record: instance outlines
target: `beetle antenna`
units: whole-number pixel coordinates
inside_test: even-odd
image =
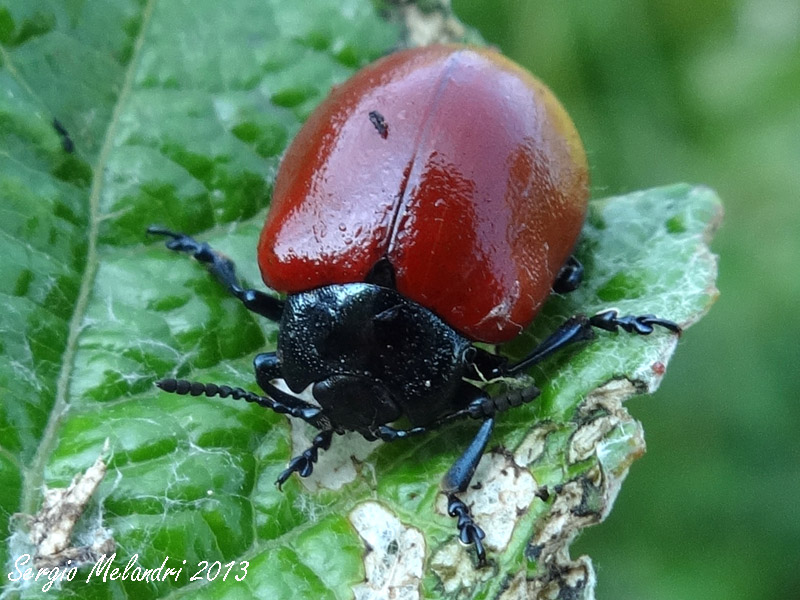
[[[254,403],[280,414],[287,414],[293,417],[299,418],[318,428],[324,428],[329,425],[329,421],[321,409],[313,406],[291,406],[267,396],[262,396],[238,387],[197,382],[180,379],[167,378],[157,381],[156,386],[167,392],[182,395],[198,396],[203,395],[210,397],[218,396],[224,398],[231,397],[236,400],[243,400],[249,403]]]
[[[540,396],[541,390],[533,385],[518,389],[510,389],[499,395],[492,397],[487,395],[478,397],[465,408],[444,417],[441,421],[444,422],[467,416],[474,419],[485,419],[518,406],[529,403]]]
[[[226,385],[219,385],[212,383],[204,383],[179,379],[166,378],[156,382],[156,386],[166,392],[182,395],[199,396],[204,394],[208,397],[213,397],[218,396],[224,398],[231,397],[236,400],[242,399],[248,402],[259,404],[268,408],[272,408],[273,402],[271,398],[261,396],[238,387],[233,387]]]

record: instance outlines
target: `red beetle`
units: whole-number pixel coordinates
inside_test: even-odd
[[[550,91],[525,70],[492,50],[462,46],[433,46],[397,52],[365,68],[332,92],[310,117],[287,151],[276,179],[272,202],[257,250],[263,279],[272,289],[288,294],[285,300],[240,286],[231,261],[193,238],[155,226],[148,231],[170,237],[167,246],[198,258],[247,308],[281,324],[277,350],[255,357],[256,379],[266,396],[231,387],[164,378],[157,385],[172,393],[240,398],[303,420],[320,430],[309,449],[292,460],[276,482],[281,486],[294,471],[304,478],[311,473],[319,451],[329,448],[333,434],[356,430],[367,438],[391,441],[421,434],[458,418],[474,418],[483,421],[473,441],[444,477],[442,484],[462,542],[475,545],[479,562],[485,562],[484,534],[457,495],[466,489],[492,432],[495,414],[538,397],[539,389],[530,386],[491,397],[477,384],[500,377],[513,377],[565,345],[592,338],[594,327],[648,334],[658,325],[679,333],[677,324],[651,315],[621,317],[614,311],[572,317],[523,360],[515,364],[472,343],[509,341],[529,325],[552,290],[568,293],[579,285],[583,268],[571,255],[584,219],[588,198],[586,157],[573,123]],[[295,396],[310,385],[316,405]],[[400,430],[390,424],[406,417],[412,427]],[[293,394],[275,387],[275,380],[283,380]]]

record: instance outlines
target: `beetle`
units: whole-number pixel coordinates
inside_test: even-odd
[[[495,345],[511,340],[530,324],[551,292],[566,293],[579,287],[584,269],[572,254],[586,214],[588,197],[588,168],[582,144],[572,121],[549,89],[522,68],[493,50],[457,45],[439,45],[401,51],[378,60],[335,89],[310,116],[285,153],[276,178],[272,200],[258,246],[259,267],[266,285],[286,297],[241,287],[231,260],[187,235],[153,225],[148,233],[167,236],[167,248],[194,256],[249,310],[280,324],[276,351],[258,354],[254,359],[255,377],[265,396],[234,387],[172,379],[156,382],[166,392],[242,399],[306,422],[319,430],[310,447],[291,461],[275,482],[280,486],[293,474],[310,476],[320,451],[329,449],[333,435],[355,430],[369,440],[396,441],[420,435],[462,418],[482,421],[474,438],[445,475],[441,483],[462,542],[474,546],[479,564],[485,563],[484,533],[461,498],[487,445],[498,413],[535,399],[541,393],[532,383],[490,396],[480,382],[521,376],[528,368],[566,346],[593,338],[595,329],[650,335],[657,325],[679,335],[678,324],[649,314],[620,316],[616,310],[570,317],[524,359],[515,363],[477,343]],[[309,387],[316,404],[297,396]],[[275,385],[282,380],[289,392]]]

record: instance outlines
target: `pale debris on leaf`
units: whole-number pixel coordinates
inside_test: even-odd
[[[580,528],[599,521],[600,517],[597,513],[588,511],[583,508],[585,491],[583,478],[566,483],[558,489],[546,518],[537,524],[537,530],[530,542],[528,550],[532,557],[538,561],[546,563],[561,550],[568,546]]]
[[[622,403],[631,396],[642,392],[642,386],[649,385],[636,380],[620,379],[611,381],[589,394],[581,408],[581,414],[589,414],[601,407],[611,414],[594,420],[601,422],[596,425],[591,421],[584,427],[590,430],[583,438],[584,443],[591,436],[591,429],[604,429],[605,433],[597,438],[592,451],[597,457],[599,465],[598,473],[603,479],[597,485],[602,485],[603,502],[600,520],[604,519],[611,510],[632,463],[645,453],[646,445],[642,425],[630,416]],[[570,455],[574,450],[576,458],[582,454],[575,444],[573,435],[573,442],[570,446]],[[617,428],[625,430],[624,436],[615,438],[610,434]],[[644,391],[651,391],[650,387]]]
[[[586,497],[596,485],[602,486],[602,475],[598,466],[577,480],[567,483],[558,490],[549,513],[544,521],[540,524],[528,547],[528,556],[538,562],[537,574],[528,583],[527,595],[532,598],[574,598],[578,600],[590,600],[594,599],[595,576],[589,557],[581,557],[574,561],[569,558],[569,546],[581,529],[602,520],[601,514],[588,507]],[[608,511],[600,509],[604,513]]]
[[[393,514],[383,506],[375,502],[369,501],[359,505],[350,513],[349,518],[352,524],[365,543],[366,547],[364,562],[366,576],[364,582],[353,586],[354,593],[356,600],[418,600],[420,596],[420,587],[426,550],[424,537],[419,530],[405,525]]]
[[[547,579],[537,578],[529,582],[526,595],[522,596],[512,596],[507,599],[516,598],[534,598],[538,600],[595,600],[594,590],[596,585],[596,576],[591,561],[588,556],[582,556],[572,562],[564,551],[562,559],[558,564],[558,569],[550,572]]]
[[[623,402],[634,395],[646,393],[652,390],[639,381],[634,381],[624,378],[611,380],[589,393],[579,408],[580,415],[587,415],[598,408],[601,408],[613,413],[627,412],[622,405]]]
[[[74,528],[106,473],[107,466],[103,459],[109,448],[109,442],[108,439],[94,464],[81,475],[76,475],[68,488],[45,488],[43,505],[37,514],[28,518],[29,535],[30,541],[34,548],[34,567],[39,568],[50,568],[66,565],[70,560],[77,565],[96,561],[101,555],[113,552],[115,543],[108,530],[98,527],[91,536],[91,543],[85,546],[77,547],[70,546]]]
[[[647,384],[637,380],[622,379],[611,380],[588,395],[578,411],[578,416],[583,419],[583,424],[571,437],[568,455],[568,460],[570,464],[589,458],[592,454],[596,455],[606,476],[606,483],[609,488],[617,487],[616,491],[609,495],[609,503],[613,504],[619,486],[624,479],[631,464],[644,454],[646,447],[642,425],[630,416],[622,403],[631,396],[649,391]],[[620,443],[624,444],[626,458],[617,464],[613,464],[611,458]],[[628,430],[623,439],[613,439],[610,434],[616,428]],[[605,411],[610,414],[595,418],[591,416],[599,410]]]
[[[400,7],[401,14],[408,33],[408,45],[413,47],[422,46],[438,43],[451,43],[461,41],[465,34],[465,28],[452,14],[449,0],[441,0],[438,10],[423,11],[414,3],[409,3]]]
[[[439,578],[443,585],[444,591],[450,596],[457,595],[456,593],[462,590],[469,590],[473,588],[479,583],[496,575],[492,569],[477,569],[469,556],[465,547],[455,540],[445,544],[433,555],[430,565],[431,569]]]
[[[472,486],[459,496],[467,505],[475,521],[484,531],[486,535],[484,543],[488,550],[501,553],[509,543],[515,526],[520,516],[526,514],[535,496],[538,487],[530,472],[516,464],[511,456],[499,449],[483,455],[472,479]],[[447,497],[441,493],[437,500],[436,509],[440,514],[447,515]]]
[[[644,452],[644,439],[641,425],[632,418],[622,404],[628,397],[646,390],[648,383],[620,379],[610,381],[588,395],[578,410],[579,427],[571,437],[567,452],[567,463],[574,464],[596,456],[598,463],[580,476],[555,489],[552,504],[546,517],[540,522],[528,548],[529,557],[539,563],[538,573],[530,582],[528,591],[532,597],[553,598],[570,597],[592,599],[595,577],[589,557],[582,557],[575,561],[569,558],[569,546],[579,531],[587,526],[601,522],[610,511],[631,463]],[[620,444],[615,454],[610,446]],[[617,430],[623,435],[613,436]]]
[[[588,557],[583,556],[574,561],[567,561],[565,566],[556,573],[552,573],[552,579],[545,583],[538,580],[527,581],[525,569],[515,576],[497,600],[594,600],[595,574],[591,562]]]
[[[546,447],[547,438],[550,434],[558,429],[557,425],[551,422],[544,422],[535,426],[531,432],[527,435],[517,448],[514,454],[515,462],[520,465],[530,465],[539,460],[542,456]]]
[[[614,415],[607,415],[596,418],[578,429],[571,437],[567,455],[568,464],[574,464],[587,459],[596,453],[597,447],[601,440],[619,424],[618,418]]]
[[[528,584],[525,571],[523,570],[514,577],[503,592],[498,596],[497,600],[528,600]]]

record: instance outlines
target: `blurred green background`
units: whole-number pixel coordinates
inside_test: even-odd
[[[725,221],[712,246],[720,256],[720,299],[705,319],[684,336],[659,393],[631,401],[628,408],[645,426],[649,453],[633,467],[608,522],[585,533],[572,550],[593,556],[599,579],[598,599],[800,599],[800,284],[800,3],[796,0],[664,0],[596,0],[588,2],[453,0],[454,11],[488,40],[547,82],[570,112],[582,134],[591,166],[594,198],[681,181],[707,184],[717,190],[726,206]]]

